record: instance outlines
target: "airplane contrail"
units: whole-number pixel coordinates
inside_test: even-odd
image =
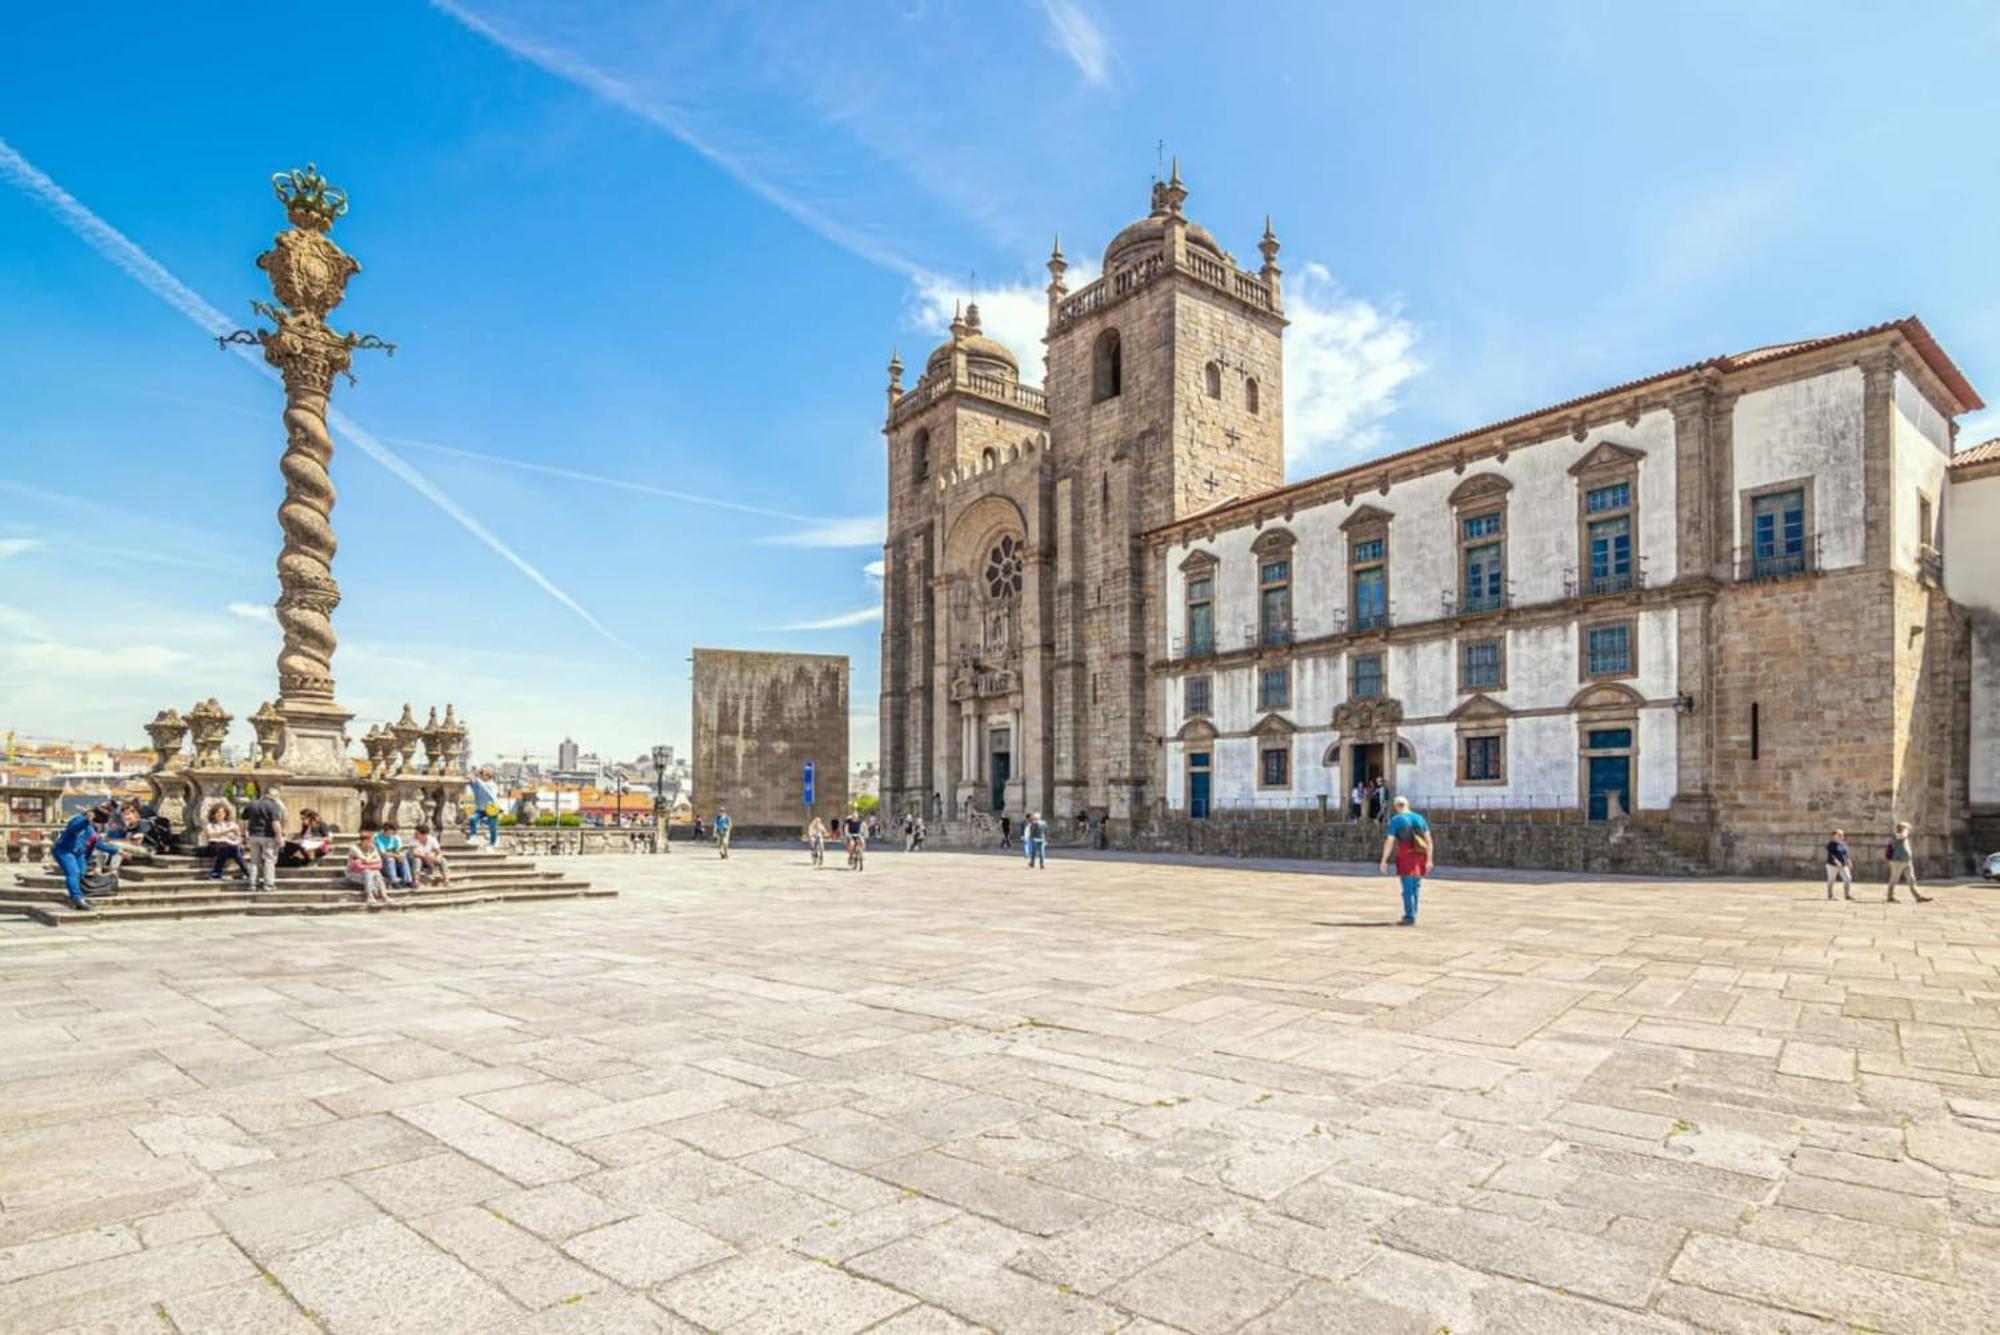
[[[0,138],[0,175],[41,204],[79,238],[210,335],[224,335],[237,324],[202,297]],[[328,420],[345,439],[430,501],[542,590],[614,644],[636,654],[636,650],[459,505],[439,487],[337,408],[329,408]],[[281,377],[247,345],[231,345],[231,349],[258,372],[275,381]]]
[[[830,218],[825,213],[765,179],[734,154],[714,143],[676,110],[577,55],[503,27],[456,0],[431,0],[432,7],[505,51],[579,87],[659,128],[693,149],[747,189],[834,244],[866,260],[918,282],[941,281],[937,275],[869,235]]]

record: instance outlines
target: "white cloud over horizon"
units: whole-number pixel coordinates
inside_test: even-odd
[[[823,618],[780,625],[772,629],[786,632],[843,629],[881,620],[883,613],[881,603]]]
[[[0,561],[41,549],[44,545],[40,539],[32,537],[0,538]]]
[[[277,624],[275,610],[271,605],[249,603],[237,601],[228,603],[225,608],[226,612],[233,616],[247,620],[273,625]]]
[[[764,545],[811,548],[880,547],[886,540],[886,514],[819,521],[804,529],[770,536],[760,540]]]

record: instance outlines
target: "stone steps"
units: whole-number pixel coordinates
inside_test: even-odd
[[[52,865],[19,870],[11,887],[0,886],[0,916],[24,916],[48,925],[249,915],[350,913],[371,911],[357,889],[346,881],[343,863],[331,860],[315,866],[279,869],[276,888],[253,893],[233,872],[220,881],[207,877],[208,859],[181,854],[131,860],[121,869],[118,893],[94,897],[92,909],[81,913],[69,907],[64,879]],[[529,859],[466,852],[453,860],[451,885],[427,884],[413,890],[391,890],[391,909],[397,911],[551,899],[612,897],[616,893],[538,866]]]
[[[467,889],[453,888],[392,895],[388,906],[368,905],[356,892],[303,901],[285,901],[282,891],[253,895],[245,892],[231,897],[185,900],[178,896],[149,897],[144,901],[128,901],[126,895],[99,898],[87,912],[69,908],[61,894],[50,900],[0,896],[0,914],[22,915],[50,926],[72,926],[133,921],[279,915],[318,915],[376,912],[393,912],[565,899],[616,897],[615,891],[574,882],[556,881],[523,887]]]

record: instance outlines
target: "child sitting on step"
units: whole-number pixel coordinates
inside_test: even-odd
[[[374,905],[387,905],[388,899],[382,873],[383,858],[376,848],[374,837],[376,830],[372,823],[364,822],[358,838],[347,850],[346,877],[348,883],[363,889],[365,902]]]
[[[409,851],[413,868],[419,871],[421,879],[435,879],[442,886],[449,887],[448,862],[440,842],[427,823],[418,823],[415,828],[415,833]]]

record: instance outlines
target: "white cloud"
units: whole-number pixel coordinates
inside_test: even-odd
[[[817,620],[786,624],[773,628],[782,631],[814,631],[847,628],[881,620],[884,611],[879,603],[871,606]]]
[[[43,545],[39,539],[31,537],[19,537],[15,538],[0,539],[0,559],[7,559],[40,549]]]
[[[1419,330],[1393,307],[1382,307],[1343,292],[1323,265],[1307,262],[1286,285],[1285,384],[1288,463],[1327,462],[1330,456],[1363,454],[1383,444],[1385,420],[1398,408],[1401,387],[1426,368],[1414,352]]]
[[[863,575],[879,588],[886,574],[886,562],[882,559],[876,559],[863,566]]]
[[[980,310],[983,333],[1005,345],[1016,356],[1024,380],[1037,384],[1043,380],[1044,347],[1042,341],[1049,322],[1046,292],[1026,284],[981,287],[975,295]],[[964,288],[945,278],[930,276],[915,280],[909,322],[940,343],[947,337],[955,311],[967,299]],[[914,358],[917,376],[934,343],[918,349]]]
[[[231,602],[226,605],[226,611],[231,615],[248,620],[276,624],[275,610],[272,606],[242,602]]]
[[[1042,9],[1048,23],[1047,38],[1050,45],[1069,59],[1090,83],[1101,86],[1109,85],[1113,57],[1111,43],[1101,27],[1075,0],[1042,0]]]
[[[763,539],[766,544],[780,546],[818,548],[862,547],[881,546],[886,540],[886,517],[879,515],[821,521],[808,528]]]

